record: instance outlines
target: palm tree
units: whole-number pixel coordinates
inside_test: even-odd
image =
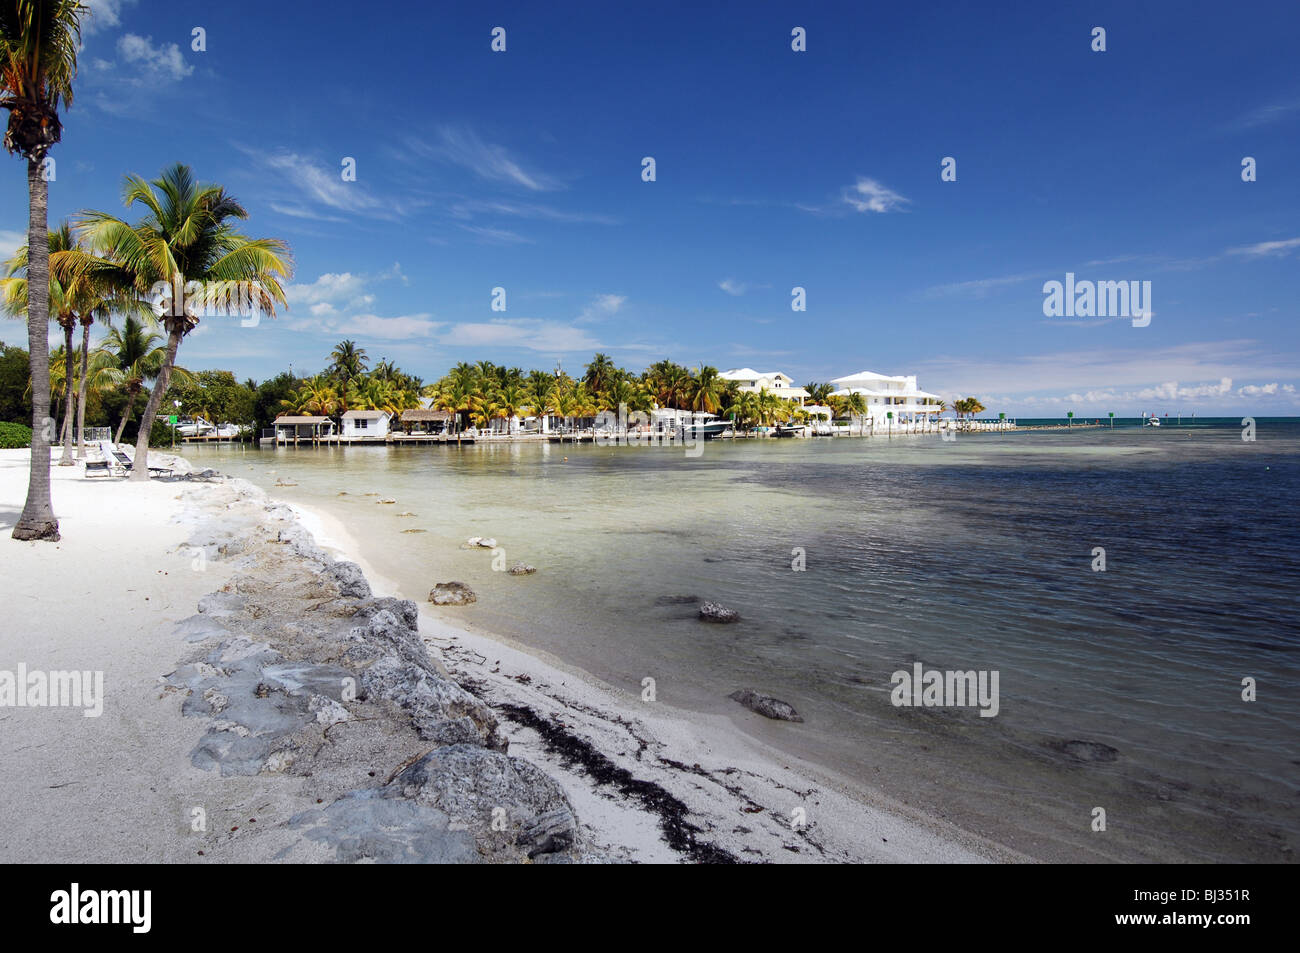
[[[606,391],[618,375],[618,370],[612,359],[606,354],[597,352],[590,363],[586,365],[584,381],[593,393],[600,393]]]
[[[287,398],[281,401],[281,408],[289,413],[310,415],[331,416],[342,412],[348,409],[346,400],[338,394],[333,380],[325,375],[320,375],[305,381]]]
[[[330,355],[331,363],[330,368],[331,372],[337,379],[340,385],[346,387],[350,382],[364,374],[367,366],[367,354],[365,349],[357,347],[353,340],[343,340],[336,345]]]
[[[865,396],[859,392],[851,392],[843,398],[843,408],[848,413],[851,423],[854,416],[858,418],[860,437],[863,433],[862,417],[868,413],[868,406]]]
[[[253,307],[274,317],[276,303],[288,307],[281,281],[292,274],[292,261],[286,243],[278,239],[251,239],[235,230],[229,220],[248,218],[246,210],[220,186],[198,184],[190,168],[177,162],[151,183],[131,174],[125,179],[123,200],[128,209],[140,202],[148,213],[134,226],[106,212],[86,212],[78,227],[91,246],[103,249],[107,257],[130,271],[138,292],[160,285],[184,288],[190,282],[243,282],[248,289]],[[137,441],[131,480],[147,481],[149,431],[166,392],[181,339],[201,322],[193,303],[174,299],[161,317],[168,334],[166,359],[154,385]]]
[[[698,368],[691,382],[689,393],[689,409],[698,412],[715,413],[720,409],[726,384],[719,375],[717,368],[708,366]]]
[[[10,112],[4,139],[5,149],[26,159],[29,203],[28,246],[31,251],[28,271],[32,286],[27,316],[33,421],[28,489],[23,510],[11,536],[20,540],[59,540],[59,528],[50,500],[50,446],[45,424],[50,408],[48,382],[49,258],[47,219],[48,187],[44,163],[50,149],[61,139],[60,102],[71,106],[80,40],[80,18],[88,10],[76,0],[0,0],[0,70],[4,92],[0,104]]]
[[[811,381],[803,387],[807,391],[813,404],[818,405],[825,405],[827,399],[835,389],[833,384],[822,382]]]
[[[120,330],[111,327],[96,354],[97,360],[93,373],[97,386],[125,387],[127,400],[113,443],[120,444],[125,427],[130,418],[137,397],[149,380],[156,379],[166,359],[166,348],[158,344],[162,337],[148,325],[127,315]],[[173,368],[173,374],[190,376],[184,368]]]

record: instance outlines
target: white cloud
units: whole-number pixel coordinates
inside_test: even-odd
[[[7,261],[15,256],[18,249],[27,245],[27,235],[26,231],[8,230],[0,230],[0,261]]]
[[[1028,274],[1021,274],[995,278],[990,278],[943,284],[926,289],[924,294],[929,297],[940,297],[952,295],[964,295],[968,294],[974,297],[984,297],[991,291],[995,289],[1037,279],[1039,276]]]
[[[285,324],[291,331],[312,332],[334,336],[407,341],[430,338],[444,324],[435,320],[427,313],[384,317],[371,313],[335,317],[333,316],[296,319]]]
[[[1257,257],[1268,256],[1283,257],[1289,254],[1293,250],[1300,248],[1300,237],[1287,240],[1263,242],[1252,245],[1229,249],[1229,254]]]
[[[466,200],[453,203],[448,209],[455,218],[471,218],[477,215],[498,215],[542,220],[570,224],[596,224],[615,225],[621,221],[613,217],[594,213],[568,212],[548,206],[530,203],[521,203],[497,201]]]
[[[611,294],[602,294],[593,299],[583,310],[576,320],[580,322],[597,321],[616,314],[627,300],[626,296]]]
[[[876,180],[860,176],[854,185],[845,187],[842,193],[842,200],[859,212],[886,213],[900,209],[903,205],[910,204],[910,200],[886,187]]]
[[[509,230],[478,226],[473,226],[461,224],[460,228],[476,236],[481,242],[489,244],[529,244],[534,243],[532,239]]]
[[[928,360],[915,365],[922,387],[947,395],[1004,394],[1003,400],[1023,405],[1069,409],[1066,404],[1116,405],[1100,409],[1119,410],[1124,403],[1191,401],[1223,404],[1242,396],[1261,396],[1233,389],[1234,380],[1300,380],[1300,359],[1254,340],[1195,342],[1167,347],[1100,348],[988,358],[970,354]],[[1288,393],[1281,384],[1278,397]]]
[[[513,319],[489,322],[469,322],[456,324],[447,330],[440,341],[443,346],[472,348],[497,347],[515,347],[548,353],[599,350],[602,345],[580,328],[565,324],[534,319]]]
[[[341,174],[342,165],[335,167],[321,166],[310,158],[291,152],[283,151],[266,154],[258,150],[240,146],[240,150],[283,178],[288,183],[297,188],[305,199],[347,213],[367,213],[382,218],[395,218],[398,208],[373,196],[360,181],[343,181]],[[275,209],[283,214],[311,218],[323,218],[300,205],[286,205],[282,203]]]
[[[438,142],[431,144],[415,139],[407,139],[408,149],[418,154],[441,159],[466,168],[485,180],[520,186],[531,191],[551,191],[564,187],[557,179],[535,170],[528,169],[511,155],[504,147],[485,142],[472,130],[461,127],[443,126],[438,129]]]
[[[89,8],[89,15],[84,17],[81,21],[81,31],[84,36],[90,36],[105,30],[116,28],[121,25],[121,11],[123,7],[133,4],[136,0],[82,0],[83,5]]]
[[[178,81],[193,73],[194,68],[185,62],[178,45],[174,43],[163,43],[154,47],[152,37],[144,37],[128,32],[118,39],[117,48],[119,54],[125,62],[138,65],[144,70],[144,77],[148,82],[169,81]]]
[[[736,296],[740,296],[744,294],[749,287],[745,284],[728,278],[718,283],[718,287],[729,295]]]

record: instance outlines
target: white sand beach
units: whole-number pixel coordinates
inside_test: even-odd
[[[330,861],[343,857],[328,838],[308,837],[290,818],[331,804],[319,781],[281,770],[232,775],[195,766],[192,756],[214,719],[181,715],[186,692],[163,678],[195,658],[195,641],[177,637],[177,624],[194,617],[201,600],[210,593],[274,587],[275,579],[239,580],[254,565],[251,554],[210,557],[191,543],[195,528],[253,512],[269,523],[295,518],[244,481],[131,483],[118,478],[84,478],[82,467],[52,468],[54,508],[64,537],[60,543],[18,543],[8,537],[27,488],[27,451],[0,451],[0,587],[8,613],[0,640],[0,669],[103,671],[103,715],[88,719],[76,708],[0,707],[0,756],[11,769],[0,775],[0,860],[12,862]],[[675,862],[721,858],[757,862],[994,862],[1026,859],[776,751],[737,730],[731,719],[692,714],[631,696],[483,632],[470,631],[434,614],[419,593],[401,593],[367,566],[364,544],[326,514],[296,505],[291,512],[321,547],[360,565],[375,593],[420,601],[419,633],[433,658],[454,680],[497,712],[509,755],[533,763],[557,781],[576,813],[587,861]],[[392,725],[357,750],[377,760],[371,775],[395,773],[434,745],[418,746],[407,725]],[[690,851],[643,794],[652,787],[684,805]],[[273,618],[284,639],[292,639],[297,619]],[[196,808],[206,822],[195,831]]]

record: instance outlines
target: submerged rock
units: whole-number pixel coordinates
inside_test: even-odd
[[[664,595],[656,598],[653,603],[657,606],[692,605],[700,603],[700,597],[692,595]]]
[[[465,605],[476,601],[476,595],[468,585],[457,581],[436,584],[429,594],[428,601],[432,602],[437,605]]]
[[[536,567],[522,563],[517,563],[507,571],[512,575],[524,575],[536,573]]]
[[[736,701],[752,711],[771,719],[802,723],[804,720],[789,703],[780,700],[769,696],[762,695],[752,689],[743,689],[732,693],[728,697]]]
[[[736,611],[712,602],[704,602],[699,609],[699,617],[705,621],[716,623],[733,623],[739,620],[739,615]]]
[[[1108,763],[1116,761],[1119,755],[1118,749],[1102,743],[1082,740],[1051,741],[1051,747],[1077,761],[1089,763]]]

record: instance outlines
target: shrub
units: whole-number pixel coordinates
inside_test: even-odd
[[[170,448],[173,440],[173,431],[170,423],[165,423],[161,421],[155,420],[152,426],[150,433],[149,446],[155,448]]]
[[[31,444],[32,434],[31,428],[22,424],[0,422],[0,449],[12,449],[29,448]]]

